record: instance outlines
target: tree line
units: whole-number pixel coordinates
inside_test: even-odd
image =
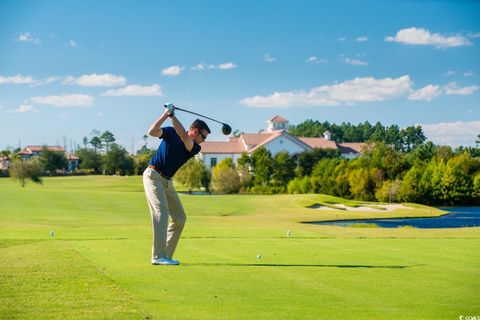
[[[323,193],[356,200],[410,202],[438,205],[480,204],[480,135],[478,136],[477,147],[460,147],[453,149],[448,146],[437,146],[426,140],[420,127],[412,127],[399,132],[400,139],[397,144],[389,140],[375,140],[378,135],[370,135],[363,134],[362,139],[370,142],[360,157],[352,160],[342,158],[338,150],[330,149],[318,149],[291,155],[285,151],[273,155],[264,148],[259,148],[251,154],[243,153],[236,165],[232,159],[224,159],[210,171],[201,160],[192,159],[177,172],[175,179],[190,189],[202,188],[207,191],[222,193],[259,193],[263,194],[284,193]],[[134,155],[129,154],[123,147],[115,143],[116,139],[112,133],[94,131],[90,139],[84,139],[84,146],[75,153],[81,158],[78,173],[89,174],[121,174],[126,175],[141,174],[147,166],[155,150],[148,148],[145,135],[143,147]],[[27,161],[14,161],[10,170],[12,177],[33,176],[38,183],[41,174],[53,174],[58,170],[66,167],[65,154],[44,150],[38,158]],[[395,127],[383,127],[376,125],[367,132],[383,132],[396,131]],[[303,127],[310,128],[326,125],[311,121],[312,125]],[[355,130],[372,127],[364,123],[357,126]],[[312,135],[306,131],[292,132],[302,136]],[[318,134],[325,128],[316,130]],[[20,180],[23,185],[26,179]],[[404,137],[411,135],[409,140]],[[334,130],[331,125],[328,130]]]
[[[407,152],[414,149],[426,141],[426,138],[420,125],[412,126],[400,129],[398,125],[384,126],[379,122],[372,126],[368,121],[354,125],[350,123],[343,123],[339,125],[335,124],[331,124],[327,121],[322,123],[317,120],[313,120],[309,119],[298,125],[293,125],[289,127],[289,133],[295,136],[304,137],[322,137],[324,132],[330,132],[332,140],[339,142],[383,142],[391,146],[397,150]]]

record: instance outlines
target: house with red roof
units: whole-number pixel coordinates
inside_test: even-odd
[[[329,131],[325,132],[323,137],[317,137],[313,138],[307,137],[297,137],[288,133],[288,120],[277,115],[267,121],[267,127],[265,131],[256,134],[250,133],[243,133],[237,137],[229,137],[228,141],[206,141],[202,143],[199,156],[210,169],[225,158],[231,158],[236,163],[244,151],[249,155],[259,148],[264,146],[273,156],[281,151],[286,151],[291,154],[300,153],[306,151],[311,151],[315,148],[340,150],[342,157],[352,159],[358,157],[366,145],[365,143],[338,143],[332,140]]]
[[[21,158],[23,160],[27,160],[35,156],[39,156],[43,148],[45,148],[50,151],[59,152],[64,153],[66,158],[68,162],[68,166],[67,171],[73,171],[77,169],[79,165],[80,158],[73,154],[66,152],[64,148],[60,146],[27,146],[17,153]]]

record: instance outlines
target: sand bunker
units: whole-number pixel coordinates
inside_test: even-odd
[[[408,207],[401,204],[388,204],[369,206],[365,205],[365,206],[354,207],[346,206],[343,204],[332,204],[333,207],[329,207],[318,204],[310,207],[319,210],[331,210],[329,211],[335,210],[363,212],[388,212],[400,209],[412,209]]]

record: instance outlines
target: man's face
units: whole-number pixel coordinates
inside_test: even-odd
[[[194,138],[195,143],[200,144],[205,141],[208,135],[208,133],[206,130],[196,129],[195,128],[194,133],[195,133]]]

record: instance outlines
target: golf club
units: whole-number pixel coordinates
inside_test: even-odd
[[[230,126],[227,124],[209,117],[181,108],[177,107],[170,103],[164,105],[164,107],[170,110],[172,109],[174,110],[178,110],[196,115],[213,121],[218,123],[222,124],[222,132],[224,135],[228,135],[230,134],[232,130]]]

